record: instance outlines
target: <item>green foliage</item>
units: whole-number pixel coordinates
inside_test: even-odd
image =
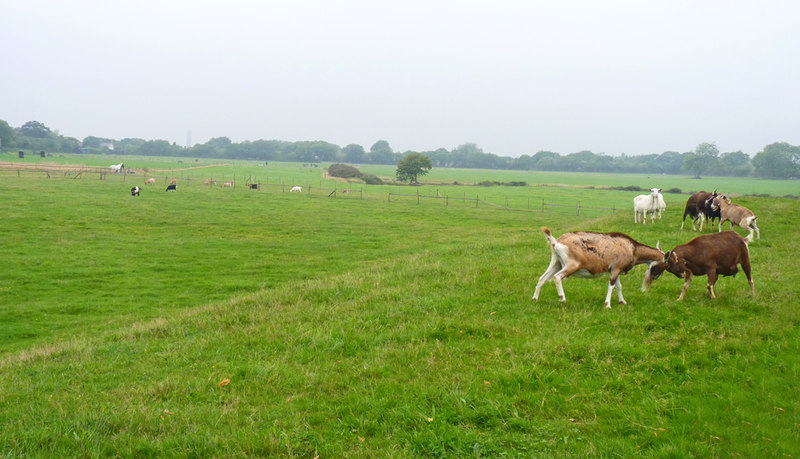
[[[221,189],[182,181],[179,193],[144,190],[139,198],[130,197],[131,177],[109,176],[106,180],[0,174],[4,263],[0,268],[0,455],[4,457],[148,456],[235,457],[253,456],[366,457],[470,456],[561,457],[613,456],[702,457],[796,457],[800,452],[795,414],[800,410],[800,316],[797,309],[800,268],[794,261],[800,242],[794,236],[800,201],[774,198],[736,198],[763,220],[762,239],[750,244],[758,298],[751,299],[743,276],[720,278],[716,301],[708,298],[702,278],[696,279],[683,303],[676,302],[683,280],[664,275],[647,294],[640,292],[642,265],[622,278],[628,305],[603,309],[604,279],[568,279],[564,285],[568,302],[559,304],[553,284],[546,285],[537,304],[529,301],[537,277],[546,269],[551,253],[538,228],[548,225],[557,236],[568,230],[623,231],[642,242],[671,249],[697,234],[678,230],[682,207],[672,205],[655,225],[633,225],[628,211],[587,220],[570,212],[512,212],[496,208],[327,198],[323,195]],[[601,189],[602,179],[588,176],[597,187],[497,188],[486,192],[546,193],[558,201],[607,202],[636,192]],[[202,173],[249,175],[264,169],[242,164],[233,169],[208,165]],[[320,173],[291,164],[269,164],[297,178]],[[152,166],[178,165],[164,158],[134,159]],[[495,172],[487,180],[509,181],[509,175]],[[106,165],[110,157],[86,158]],[[580,178],[558,174],[561,183]]]
[[[800,147],[792,146],[787,143],[774,143],[765,147],[764,151],[759,153],[754,157],[752,162],[756,174],[761,177],[786,179],[800,177]]]
[[[410,182],[413,184],[418,184],[418,177],[426,175],[432,168],[431,162],[429,158],[419,153],[412,153],[403,157],[398,163],[396,174],[398,180],[405,182]]]
[[[361,178],[363,174],[355,167],[343,164],[333,164],[328,167],[328,174],[334,177],[345,178]]]

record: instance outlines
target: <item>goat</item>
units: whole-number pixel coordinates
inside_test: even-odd
[[[167,192],[171,190],[173,191],[177,191],[177,185],[173,183],[173,184],[168,185],[165,191]]]
[[[707,275],[708,279],[707,289],[712,299],[716,297],[713,289],[719,275],[728,276],[737,274],[740,264],[750,284],[751,295],[755,297],[754,285],[751,274],[751,266],[748,245],[752,237],[743,238],[734,231],[725,231],[696,237],[686,244],[681,245],[666,253],[660,262],[651,265],[645,275],[641,291],[646,291],[650,286],[653,280],[657,279],[665,270],[673,273],[676,277],[685,279],[682,291],[677,301],[683,300],[694,276]]]
[[[709,199],[716,195],[716,189],[711,193],[704,191],[697,192],[693,194],[688,198],[683,215],[683,220],[681,226],[681,230],[683,229],[687,215],[690,217],[693,231],[695,230],[695,223],[699,221],[700,227],[700,231],[702,231],[703,222],[705,221],[705,214],[704,212],[705,208],[704,203]]]
[[[258,190],[259,188],[259,184],[255,183],[251,183],[253,184],[247,184],[248,188],[254,190]]]
[[[659,192],[657,196],[658,202],[657,207],[658,217],[659,221],[662,217],[662,213],[666,208],[666,204],[663,197],[661,193]]]
[[[144,183],[147,185],[150,185],[155,184],[156,180],[155,178],[147,178]]]
[[[206,185],[213,186],[217,183],[216,182],[213,178],[208,178],[210,179],[206,179],[204,182]]]
[[[233,182],[229,181],[227,181],[223,183],[223,188],[228,187],[233,187]]]
[[[140,188],[137,186],[133,186],[135,187],[131,188],[131,195],[134,196],[139,196],[140,194]]]
[[[570,232],[564,234],[556,240],[549,230],[546,226],[542,230],[551,248],[551,261],[547,269],[538,280],[532,300],[537,301],[542,287],[550,278],[555,283],[560,302],[566,301],[561,280],[573,275],[580,277],[598,277],[606,274],[610,275],[608,289],[604,304],[605,308],[610,308],[610,302],[613,289],[617,289],[619,303],[626,304],[622,294],[619,276],[626,273],[636,265],[648,262],[657,262],[663,260],[664,254],[657,243],[656,249],[643,244],[622,233]]]
[[[655,188],[650,188],[651,193],[647,195],[639,195],[634,198],[635,223],[638,223],[639,214],[642,214],[642,224],[646,223],[647,213],[652,211],[651,218],[651,223],[653,223],[659,208],[659,198],[661,189]],[[661,199],[661,203],[663,203],[663,196]]]
[[[109,166],[112,171],[114,171],[114,173],[118,173],[123,172],[124,166],[125,168],[124,163],[122,163],[118,164]]]
[[[721,195],[714,198],[711,202],[711,207],[720,213],[719,228],[720,233],[722,230],[722,224],[726,221],[730,222],[730,229],[733,229],[734,224],[749,231],[749,236],[752,240],[753,232],[755,231],[757,238],[760,239],[760,232],[757,226],[757,218],[752,211],[742,206],[736,204],[732,204],[730,200],[727,196]]]
[[[295,186],[290,189],[290,192],[302,192],[302,187],[300,186]]]

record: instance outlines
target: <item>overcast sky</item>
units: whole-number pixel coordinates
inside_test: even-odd
[[[752,155],[774,142],[800,143],[800,2],[793,0],[544,1],[392,0],[178,1],[166,0],[6,0],[0,3],[0,39],[3,65],[0,74],[0,118],[16,128],[33,119],[66,136],[159,139],[185,145],[190,131],[192,145],[225,135],[235,142],[263,139],[328,141],[339,145],[358,144],[368,150],[378,140],[386,140],[395,151],[424,151],[475,143],[487,153],[514,157],[547,149],[563,154],[584,150],[613,155],[692,151],[701,142],[715,142],[722,153],[740,150]]]

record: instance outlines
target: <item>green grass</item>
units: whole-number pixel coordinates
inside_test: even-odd
[[[676,302],[683,281],[666,274],[646,293],[639,292],[644,268],[640,266],[621,279],[628,305],[603,309],[604,280],[566,280],[567,303],[559,303],[552,283],[546,285],[537,304],[529,301],[536,280],[549,263],[549,251],[539,228],[548,225],[556,235],[575,229],[625,232],[643,243],[670,248],[696,235],[679,229],[682,205],[671,205],[660,223],[634,227],[629,212],[581,215],[566,210],[514,212],[488,206],[444,205],[437,201],[327,198],[324,194],[291,194],[268,188],[259,192],[211,188],[191,181],[174,194],[146,188],[139,199],[129,196],[130,178],[72,179],[0,175],[3,261],[0,280],[0,457],[146,456],[418,457],[513,456],[795,457],[800,455],[799,388],[800,356],[796,222],[800,205],[797,200],[747,197],[736,200],[757,212],[763,238],[751,245],[757,298],[752,300],[744,277],[719,279],[716,300],[708,299],[703,278],[696,279],[684,302]],[[547,187],[555,199],[605,202],[625,192]],[[247,174],[236,166],[227,173]]]

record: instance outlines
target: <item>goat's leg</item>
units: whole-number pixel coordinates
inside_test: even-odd
[[[532,298],[533,301],[537,301],[542,287],[547,281],[551,279],[560,268],[561,267],[556,256],[553,254],[550,264],[547,269],[540,277],[537,283],[534,294]]]
[[[707,273],[708,279],[707,288],[711,298],[714,299],[716,298],[714,291],[714,286],[718,278],[718,276],[715,268],[711,268]]]
[[[559,301],[565,302],[566,300],[562,284],[562,280],[568,277],[578,271],[579,267],[576,263],[569,263],[557,273],[553,276],[553,280],[556,285],[557,291],[559,295]]]
[[[683,288],[681,293],[677,301],[681,301],[684,299],[686,292],[687,292],[692,280],[692,275],[690,271],[685,272],[685,280]]]
[[[609,284],[605,301],[604,305],[606,308],[610,308],[610,301],[613,289],[616,287],[618,295],[618,299],[620,304],[627,304],[624,299],[622,294],[621,283],[617,273],[616,277],[613,272],[609,280]]]

